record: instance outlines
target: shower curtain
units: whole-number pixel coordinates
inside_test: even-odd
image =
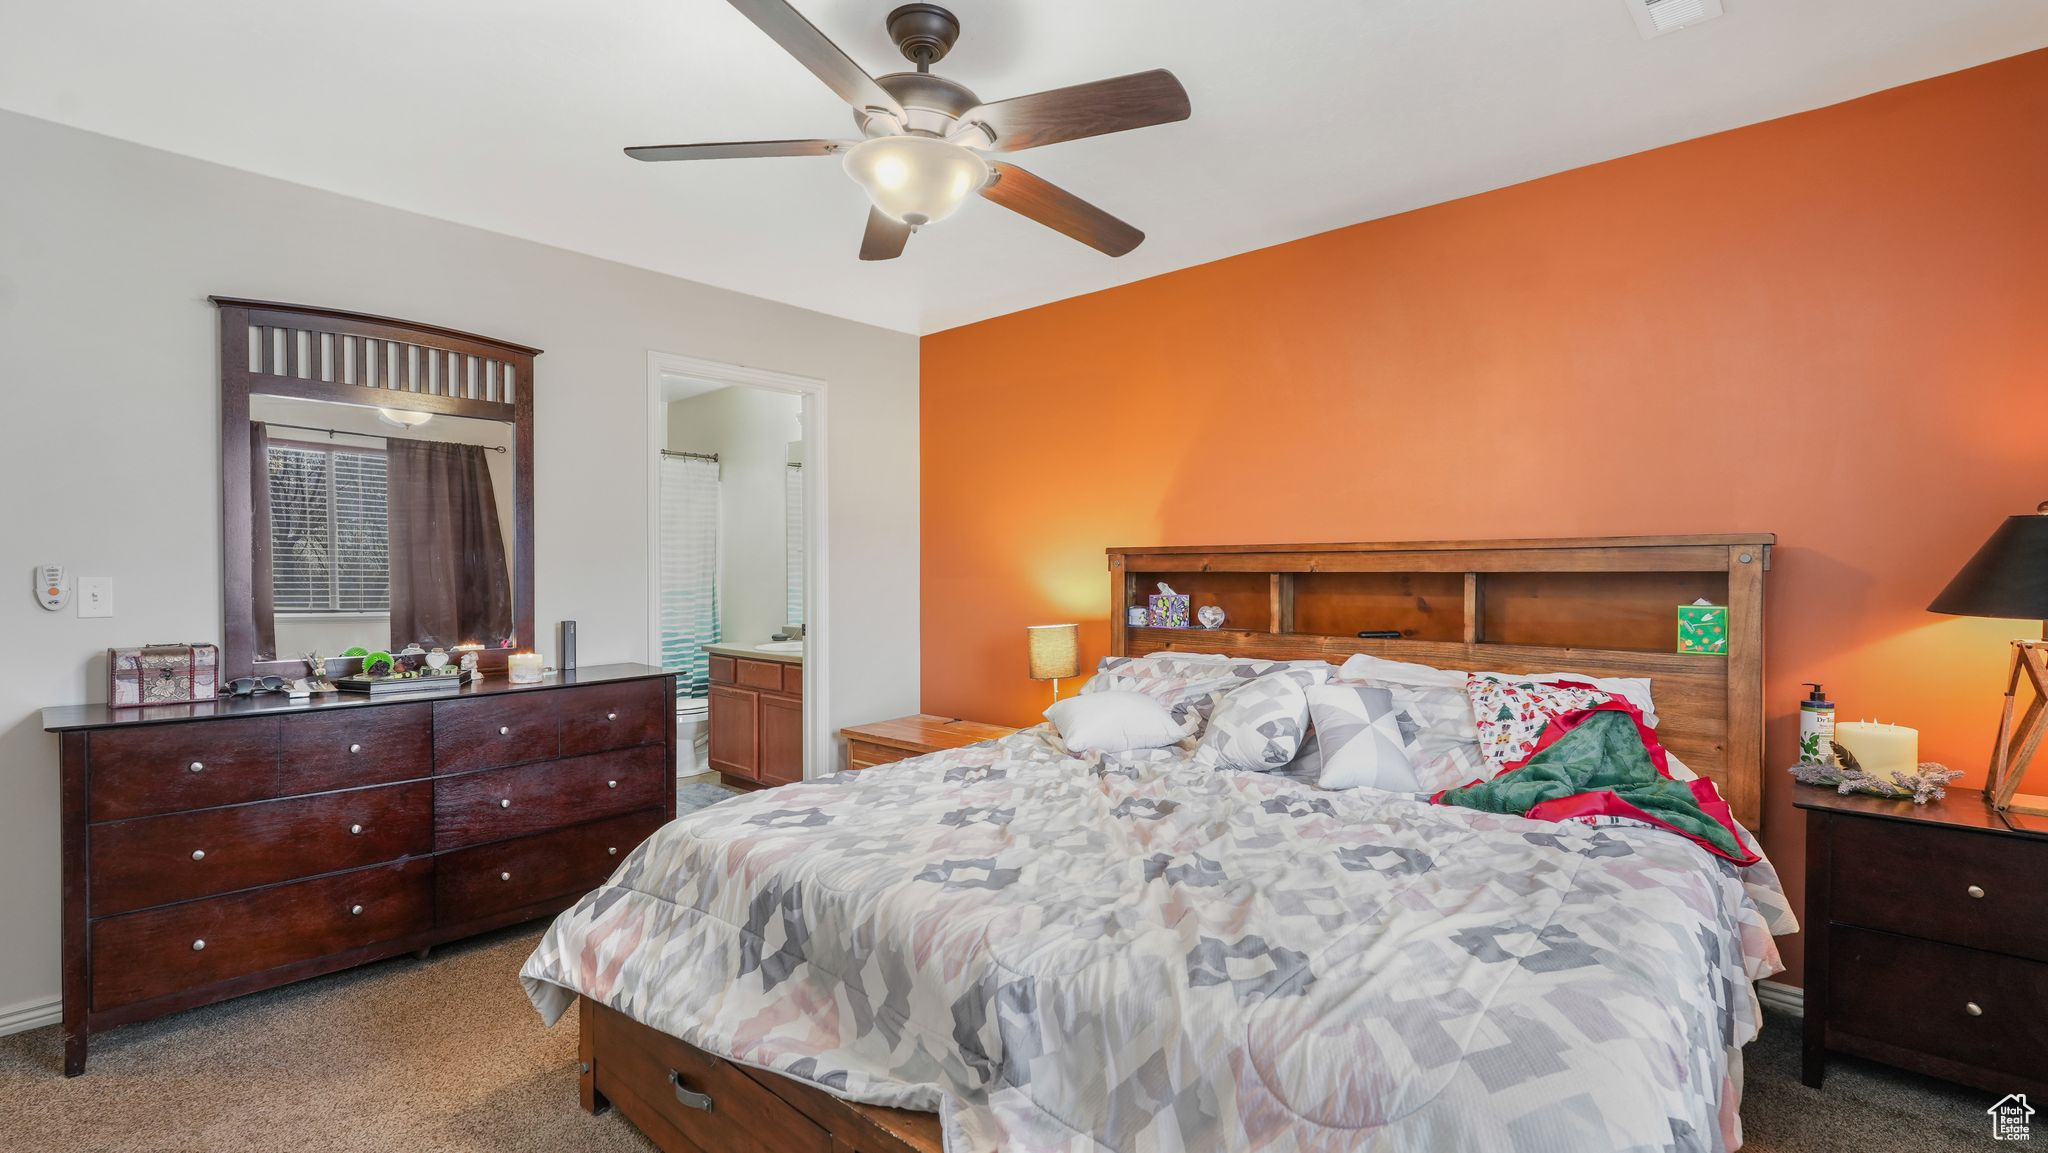
[[[719,496],[719,463],[714,459],[664,455],[659,460],[660,587],[659,614],[662,666],[678,672],[678,697],[702,698],[708,694],[708,656],[700,646],[721,640],[718,602]]]

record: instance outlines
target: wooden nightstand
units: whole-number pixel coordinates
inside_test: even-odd
[[[847,742],[847,769],[856,770],[892,763],[939,750],[955,748],[1008,736],[1018,730],[1010,727],[922,714],[843,728],[839,732]]]
[[[2001,1093],[2048,1094],[2048,914],[2048,819],[2008,814],[2010,826],[1974,791],[1922,806],[1801,787],[1794,800],[1808,821],[1803,1081],[1818,1089],[1829,1052],[1848,1053]]]

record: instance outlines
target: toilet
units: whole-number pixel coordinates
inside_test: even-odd
[[[677,743],[677,777],[686,777],[710,771],[708,759],[709,737],[708,698],[678,698],[676,705]]]

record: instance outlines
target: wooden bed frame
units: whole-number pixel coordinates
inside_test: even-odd
[[[1760,828],[1763,744],[1763,587],[1774,535],[1727,535],[1252,546],[1164,546],[1109,549],[1111,655],[1203,650],[1250,657],[1343,659],[1356,652],[1467,670],[1524,673],[1561,671],[1653,679],[1661,740],[1698,773],[1713,780],[1745,826]],[[666,1153],[939,1153],[942,1143],[936,1115],[848,1103],[810,1085],[720,1059],[586,998],[580,1001],[582,1105],[594,1113],[610,1102]],[[1162,580],[1191,598],[1190,613],[1207,604],[1225,609],[1225,626],[1214,630],[1132,627],[1125,614]],[[1676,653],[1676,608],[1700,599],[1730,609],[1726,655]],[[1360,631],[1399,632],[1399,639],[1361,639]]]

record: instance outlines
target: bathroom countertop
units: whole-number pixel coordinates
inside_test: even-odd
[[[803,664],[805,654],[801,652],[783,652],[761,651],[749,645],[718,643],[701,646],[708,652],[729,657],[797,664]]]

